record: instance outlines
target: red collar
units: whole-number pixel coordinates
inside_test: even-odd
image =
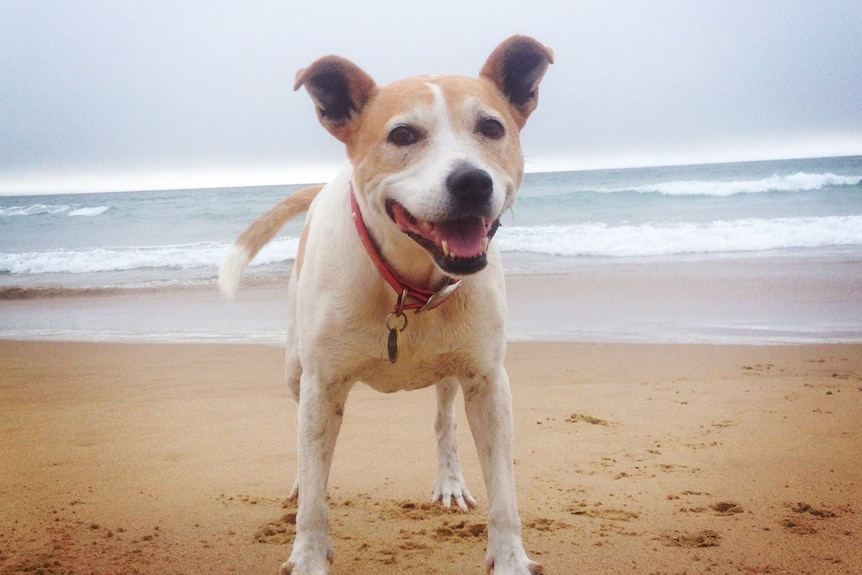
[[[411,309],[417,312],[433,309],[443,303],[460,285],[460,281],[450,277],[444,286],[438,290],[434,290],[417,286],[402,279],[395,272],[382,258],[364,222],[355,194],[352,182],[350,182],[350,198],[353,217],[358,234],[366,250],[380,273],[387,283],[391,286],[398,296],[395,306],[395,311],[399,313],[405,309]]]

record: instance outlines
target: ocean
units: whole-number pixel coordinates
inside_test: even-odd
[[[740,281],[778,281],[772,291],[787,291],[812,279],[809,274],[827,274],[840,292],[832,318],[814,318],[817,325],[788,325],[781,329],[788,341],[862,341],[862,294],[857,291],[862,273],[862,157],[832,158],[527,174],[515,207],[505,217],[495,240],[500,243],[507,273],[516,276],[567,276],[581,278],[606,271],[638,278],[648,269],[686,270],[684,282],[706,281],[719,270],[751,269],[755,274]],[[27,301],[30,317],[38,307],[64,308],[56,302],[85,297],[212,291],[220,260],[229,244],[256,218],[302,185],[213,189],[0,197],[0,337],[88,337],[87,329],[45,329],[44,325],[30,325],[16,302]],[[250,284],[275,285],[287,276],[297,248],[303,218],[296,219],[260,254],[247,271]],[[665,340],[654,326],[644,337],[617,331],[603,335],[599,324],[585,331],[565,328],[546,330],[519,329],[524,338]],[[694,325],[688,338],[684,330],[672,336],[674,341],[737,341]],[[230,325],[222,335],[231,341]],[[198,339],[221,339],[219,333]],[[763,274],[774,267],[775,275]]]

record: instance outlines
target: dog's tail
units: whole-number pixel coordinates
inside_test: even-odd
[[[244,270],[264,245],[271,241],[279,230],[290,220],[309,209],[311,203],[323,187],[319,185],[302,189],[283,200],[249,226],[229,248],[220,266],[218,281],[219,288],[223,295],[229,298],[233,298],[238,290],[241,276]]]

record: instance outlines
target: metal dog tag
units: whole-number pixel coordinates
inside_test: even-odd
[[[397,362],[399,356],[401,345],[401,332],[407,327],[407,317],[400,309],[389,314],[386,319],[386,326],[389,331],[387,342],[387,349],[389,361],[393,364]],[[399,297],[399,307],[402,300]]]
[[[430,296],[426,304],[417,310],[416,313],[435,309],[447,300],[461,285],[461,280],[457,280],[455,283],[448,284]]]
[[[391,363],[396,363],[398,358],[401,344],[401,333],[399,330],[392,328],[389,332],[387,344],[388,358]]]

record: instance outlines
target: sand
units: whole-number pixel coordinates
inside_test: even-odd
[[[861,573],[862,564],[862,345],[796,346],[708,346],[551,343],[513,343],[508,355],[516,418],[516,473],[526,549],[552,575],[580,573],[672,574],[681,573]],[[274,573],[289,553],[296,507],[285,499],[295,475],[295,407],[281,379],[282,351],[274,346],[237,345],[52,343],[4,341],[0,351],[0,573],[89,574]],[[486,496],[459,400],[461,458],[479,509],[464,513],[428,504],[436,476],[432,424],[435,410],[433,390],[385,395],[358,386],[351,395],[329,485],[336,574],[483,574]]]
[[[862,262],[846,254],[818,259],[776,254],[695,260],[574,258],[569,269],[553,273],[507,274],[508,340],[533,340],[647,343],[695,343],[751,345],[862,342]],[[200,283],[144,288],[67,289],[39,288],[3,288],[0,275],[0,339],[133,342],[242,343],[282,345],[287,319],[287,271],[273,275],[247,274],[236,299],[229,302],[219,295],[214,279]],[[520,258],[532,262],[535,254],[504,254],[517,270]],[[559,259],[542,265],[564,266]]]

